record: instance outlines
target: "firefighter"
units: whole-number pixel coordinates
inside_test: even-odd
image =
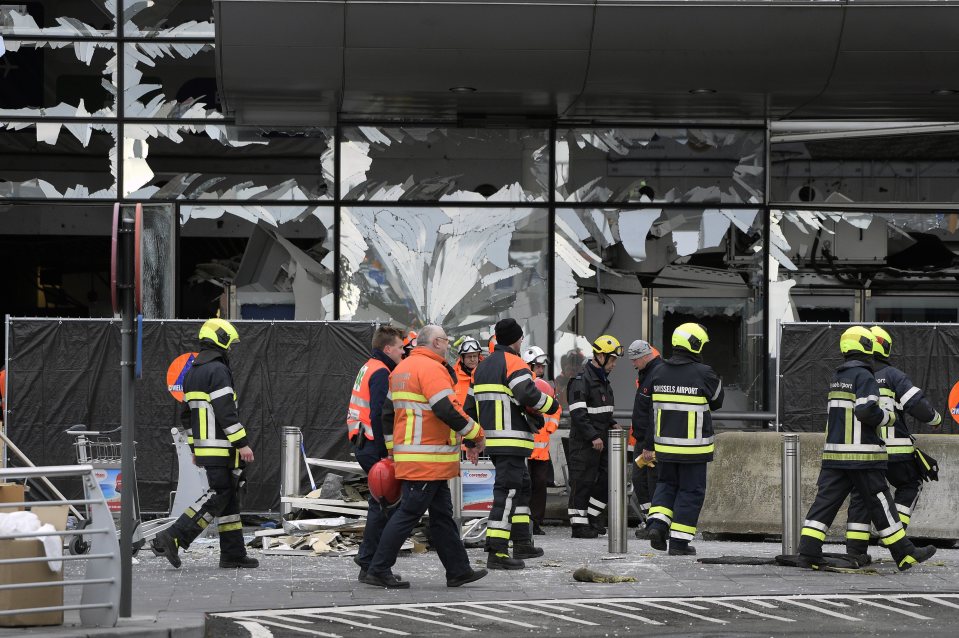
[[[403,349],[403,359],[407,358],[410,354],[417,343],[417,332],[410,331],[407,336],[403,341],[402,345]]]
[[[255,459],[245,429],[239,418],[234,382],[228,356],[232,344],[240,340],[236,328],[226,320],[215,318],[205,322],[199,332],[200,351],[183,381],[184,407],[181,418],[190,431],[188,439],[193,451],[195,463],[206,471],[210,489],[180,516],[169,529],[158,534],[151,543],[156,556],[164,556],[176,569],[182,565],[177,550],[189,547],[192,541],[217,517],[220,550],[219,567],[224,568],[258,568],[258,561],[247,556],[242,532],[239,493],[244,484],[243,467]]]
[[[876,527],[881,543],[889,549],[899,569],[903,570],[929,559],[935,552],[935,546],[916,547],[907,536],[886,483],[885,473],[888,455],[879,432],[887,427],[894,427],[897,419],[895,411],[883,409],[879,401],[880,389],[871,367],[875,343],[873,333],[863,326],[852,326],[843,333],[840,340],[840,349],[846,360],[836,370],[829,385],[827,427],[821,469],[817,483],[818,493],[804,521],[799,547],[799,562],[800,566],[815,567],[823,563],[822,546],[829,527],[847,496],[854,491],[860,494],[871,521]]]
[[[389,375],[403,357],[403,332],[398,328],[388,325],[380,325],[373,335],[371,358],[361,366],[353,384],[346,419],[348,436],[356,459],[366,474],[379,460],[388,456],[393,446],[391,421],[385,428],[381,418],[382,409],[389,389]],[[362,541],[354,561],[360,568],[359,580],[363,580],[387,520],[387,513],[376,499],[370,496],[368,500],[369,506]]]
[[[915,386],[905,373],[890,364],[892,340],[888,332],[876,325],[870,329],[874,338],[873,362],[875,378],[879,388],[879,404],[885,411],[895,413],[895,424],[881,427],[879,435],[883,440],[888,456],[886,479],[895,489],[894,498],[898,516],[905,530],[908,525],[912,512],[920,495],[922,480],[914,461],[914,447],[904,416],[908,413],[922,423],[938,429],[942,422],[942,417],[925,398],[921,389]],[[867,554],[870,534],[869,514],[862,496],[854,490],[850,500],[846,539],[847,553],[857,555]]]
[[[401,500],[394,513],[390,516],[362,583],[392,589],[409,588],[410,582],[398,579],[391,571],[401,547],[424,514],[429,512],[429,538],[446,570],[447,587],[456,587],[479,579],[487,574],[486,570],[473,570],[460,536],[460,529],[453,517],[451,495],[448,480],[460,476],[460,454],[457,435],[470,442],[479,453],[485,445],[484,430],[455,403],[453,382],[454,372],[446,362],[449,340],[442,327],[427,324],[419,333],[416,346],[408,357],[399,364],[390,375],[390,391],[383,408],[382,421],[394,423],[394,441],[393,454],[397,479],[402,481]]]
[[[673,355],[645,376],[636,400],[641,415],[651,411],[654,415],[646,428],[642,456],[647,461],[655,460],[658,466],[658,481],[648,514],[647,532],[652,548],[661,551],[669,549],[669,555],[693,555],[697,552],[691,545],[706,492],[707,463],[712,460],[715,447],[711,411],[722,407],[724,396],[721,381],[711,367],[703,363],[701,353],[709,338],[704,326],[694,323],[685,323],[675,329],[672,336]]]
[[[543,550],[534,546],[531,533],[530,512],[531,481],[526,461],[534,448],[534,433],[544,426],[542,415],[559,413],[559,403],[537,388],[529,368],[519,355],[523,337],[523,330],[513,318],[499,320],[495,326],[496,345],[492,354],[479,364],[473,376],[472,395],[475,400],[467,402],[467,414],[478,419],[486,434],[486,448],[495,468],[493,503],[489,514],[486,534],[487,568],[492,569],[521,569],[525,567],[523,559],[543,556]],[[513,540],[513,557],[509,555],[509,541]],[[523,408],[532,408],[538,416],[531,415]]]
[[[528,460],[528,465],[531,483],[530,505],[533,535],[544,535],[545,533],[541,528],[545,518],[545,511],[548,485],[551,467],[549,449],[551,434],[558,430],[561,409],[544,417],[545,423],[534,436],[534,448]],[[547,355],[541,348],[533,346],[523,351],[523,360],[529,367],[535,379],[543,379],[548,361]]]
[[[471,380],[473,372],[480,361],[481,349],[479,341],[472,337],[464,337],[457,341],[456,347],[459,357],[454,366],[456,374],[456,396],[461,407],[465,406]]]
[[[642,403],[639,397],[643,394],[650,396],[650,388],[643,382],[664,362],[657,351],[645,340],[634,340],[627,349],[627,355],[637,372],[637,392],[634,402],[632,417],[632,435],[636,442],[632,456],[636,460],[641,458],[647,430],[653,418],[650,402]],[[649,530],[646,525],[653,495],[656,488],[658,473],[656,466],[647,464],[640,467],[634,463],[631,477],[635,496],[639,505],[641,522],[636,531],[636,538],[650,540]]]
[[[568,383],[567,392],[571,422],[570,428],[568,462],[570,488],[568,510],[573,538],[595,538],[607,532],[600,519],[608,501],[607,460],[606,448],[609,430],[617,425],[613,417],[614,397],[608,377],[623,354],[623,347],[616,338],[609,335],[601,335],[592,344],[593,356]]]

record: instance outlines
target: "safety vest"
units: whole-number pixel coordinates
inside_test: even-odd
[[[191,444],[198,466],[240,467],[239,449],[248,445],[247,433],[239,418],[236,395],[234,391],[232,374],[221,353],[209,350],[202,350],[183,380],[184,400],[190,408],[188,417],[191,431],[187,442]]]
[[[461,407],[465,407],[472,377],[471,373],[466,372],[463,368],[461,360],[458,360],[454,366],[457,378],[455,388],[455,395]]]
[[[559,426],[560,413],[550,415],[544,415],[545,423],[543,427],[534,435],[534,449],[530,456],[530,460],[548,461],[550,457],[549,453],[549,449],[551,434],[557,430]]]
[[[838,367],[831,381],[827,398],[827,419],[826,436],[822,458],[824,467],[856,469],[886,468],[888,454],[878,431],[885,426],[894,426],[896,420],[894,412],[883,410],[880,405],[879,387],[870,368],[863,362],[851,360]]]
[[[448,369],[439,355],[423,347],[417,347],[394,370],[390,376],[390,391],[388,397],[394,411],[394,438],[393,455],[398,479],[420,481],[446,480],[460,476],[460,450],[457,441],[457,434],[470,441],[483,438],[483,430],[473,419],[469,418],[455,402],[453,383]],[[455,430],[434,412],[434,407],[449,410],[454,417],[446,417],[458,425]]]
[[[366,439],[372,441],[374,436],[371,424],[370,405],[371,399],[369,383],[374,373],[388,367],[383,362],[371,357],[359,370],[352,388],[350,402],[348,407],[347,422],[348,438],[352,441],[358,436],[361,429]],[[392,435],[383,432],[388,450],[392,447]]]

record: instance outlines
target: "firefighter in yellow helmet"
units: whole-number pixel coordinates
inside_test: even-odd
[[[880,389],[872,369],[875,341],[873,333],[865,327],[854,326],[847,329],[840,338],[840,348],[845,360],[836,370],[830,383],[827,401],[827,427],[821,469],[817,483],[818,492],[802,526],[799,548],[799,566],[815,567],[826,563],[821,550],[828,530],[845,499],[854,491],[861,496],[870,521],[876,526],[881,544],[888,548],[900,570],[908,569],[913,565],[928,560],[935,552],[934,546],[916,547],[906,535],[886,482],[887,450],[879,433],[881,429],[894,426],[897,419],[895,410],[884,409],[880,402]]]
[[[184,400],[183,422],[190,430],[189,439],[197,464],[205,469],[210,489],[182,514],[169,529],[161,533],[153,540],[152,549],[156,555],[165,557],[176,569],[181,565],[178,549],[187,547],[216,517],[220,548],[219,566],[223,568],[253,568],[258,566],[258,561],[247,556],[242,531],[239,496],[245,465],[255,460],[246,431],[239,417],[233,376],[229,363],[228,354],[233,343],[239,341],[239,335],[235,327],[225,319],[216,318],[205,321],[199,332],[200,351],[183,380]]]
[[[691,545],[706,492],[707,464],[712,460],[715,447],[711,411],[722,407],[724,394],[721,381],[712,368],[703,362],[701,352],[709,339],[706,329],[698,323],[685,323],[674,329],[671,340],[673,354],[645,377],[636,402],[640,412],[647,413],[651,410],[651,422],[655,426],[646,428],[643,456],[647,461],[652,459],[654,451],[658,467],[658,481],[648,514],[646,535],[654,549],[661,551],[668,549],[670,555],[693,555],[697,552]]]
[[[570,415],[570,428],[568,462],[570,488],[568,511],[573,538],[594,538],[607,532],[601,518],[608,501],[607,458],[605,451],[609,430],[617,426],[613,417],[614,399],[609,376],[623,352],[623,347],[615,337],[603,334],[592,343],[593,356],[569,382],[567,387],[568,407]]]

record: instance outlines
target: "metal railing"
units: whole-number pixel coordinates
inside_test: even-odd
[[[88,506],[92,524],[81,531],[83,535],[90,538],[91,553],[79,555],[65,555],[56,559],[49,559],[45,556],[0,560],[0,564],[44,563],[49,560],[63,561],[88,561],[83,579],[48,582],[13,583],[0,585],[0,590],[30,589],[48,587],[82,586],[81,603],[42,607],[0,610],[0,616],[43,613],[78,609],[82,627],[115,627],[118,620],[121,582],[119,545],[113,519],[99,485],[95,480],[92,465],[76,466],[55,466],[0,469],[0,480],[81,477],[86,498],[14,503],[4,503],[4,507],[71,506]],[[78,530],[0,535],[0,540],[28,539],[54,536],[63,538],[78,535]]]

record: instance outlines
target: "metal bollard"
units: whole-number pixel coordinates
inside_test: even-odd
[[[627,554],[627,504],[626,471],[627,432],[623,429],[614,429],[609,431],[608,470],[609,499],[608,508],[608,552],[615,554]]]
[[[782,551],[784,555],[798,554],[802,516],[801,507],[801,498],[800,443],[798,434],[784,434],[783,439],[782,462]]]
[[[452,507],[452,516],[459,526],[462,526],[463,522],[462,512],[463,506],[462,479],[461,475],[448,480],[451,495]]]
[[[299,428],[284,426],[282,430],[281,459],[280,478],[281,482],[280,489],[281,496],[299,496],[300,486],[300,461],[302,434]],[[292,511],[292,504],[281,502],[280,509],[281,515],[286,516]]]

